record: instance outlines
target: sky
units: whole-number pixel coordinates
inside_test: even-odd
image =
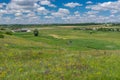
[[[0,0],[0,24],[45,24],[62,23],[97,23],[114,22],[120,22],[120,0]]]

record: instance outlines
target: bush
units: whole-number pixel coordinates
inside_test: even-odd
[[[90,31],[89,34],[91,34],[95,33],[95,31]]]
[[[73,28],[73,30],[82,30],[79,28]]]
[[[10,35],[14,34],[13,33],[12,31],[6,31],[5,34]]]
[[[1,29],[0,27],[0,30],[6,30],[6,29],[2,27]]]
[[[2,34],[0,34],[0,38],[4,38],[4,35]]]
[[[34,36],[38,36],[39,32],[36,28],[34,31]]]

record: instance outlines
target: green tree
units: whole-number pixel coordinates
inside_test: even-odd
[[[38,29],[35,29],[34,32],[34,36],[38,36],[39,34],[39,33]]]

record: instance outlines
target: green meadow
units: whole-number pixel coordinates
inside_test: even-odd
[[[90,32],[91,31],[73,30],[73,28],[61,27],[49,27],[45,29],[39,29],[39,36],[35,37],[32,32],[16,32],[12,34],[14,35],[8,35],[4,34],[5,38],[0,38],[0,80],[120,80],[120,32],[110,32],[94,31],[91,35]]]

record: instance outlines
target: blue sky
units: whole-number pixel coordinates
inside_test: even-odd
[[[0,24],[40,24],[57,23],[84,23],[93,22],[97,23],[108,22],[120,22],[120,0],[0,0]]]

